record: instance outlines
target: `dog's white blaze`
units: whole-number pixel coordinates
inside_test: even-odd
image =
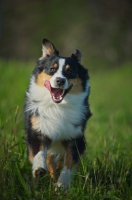
[[[61,58],[59,60],[59,67],[57,71],[52,77],[50,80],[50,83],[53,88],[57,87],[55,86],[56,80],[57,77],[64,78],[66,81],[63,87],[63,89],[67,89],[69,86],[67,79],[66,79],[64,75],[63,77],[62,71],[65,63],[65,59]]]
[[[65,59],[61,58],[59,60],[59,68],[55,74],[57,76],[63,76],[64,77],[62,74],[63,67],[65,63]]]
[[[47,171],[46,157],[47,153],[47,150],[46,147],[44,151],[39,151],[35,156],[33,160],[32,166],[33,176],[35,176],[35,171],[39,169],[40,168],[42,168],[46,170]]]

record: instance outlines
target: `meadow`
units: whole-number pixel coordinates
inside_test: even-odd
[[[0,134],[0,200],[40,200],[44,199],[49,200],[55,199],[60,200],[64,199],[69,200],[75,199],[80,200],[132,200],[132,63],[126,63],[119,67],[103,67],[102,69],[89,67],[89,71],[91,79],[91,93],[89,98],[91,110],[93,114],[87,125],[85,133],[87,140],[87,150],[84,156],[82,157],[78,172],[73,175],[73,179],[68,193],[62,190],[60,190],[58,195],[54,192],[54,188],[51,180],[48,174],[43,177],[38,184],[35,184],[31,173],[31,166],[27,159],[26,151],[25,136],[23,118],[23,112],[24,96],[28,85],[31,72],[35,65],[34,62],[30,62],[8,61],[0,60]]]

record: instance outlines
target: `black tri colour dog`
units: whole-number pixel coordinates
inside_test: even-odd
[[[87,121],[91,115],[88,102],[89,91],[90,92],[88,71],[81,64],[81,52],[78,50],[69,57],[60,57],[58,51],[50,41],[44,38],[42,42],[42,57],[37,61],[37,65],[33,71],[30,79],[30,83],[27,91],[24,110],[25,118],[25,129],[27,133],[27,140],[28,156],[29,160],[32,164],[32,173],[35,178],[39,177],[47,172],[49,172],[52,178],[56,180],[56,186],[67,188],[69,185],[73,167],[78,165],[80,157],[83,154],[86,147],[84,132]],[[63,164],[58,179],[56,177],[56,171],[62,162]]]

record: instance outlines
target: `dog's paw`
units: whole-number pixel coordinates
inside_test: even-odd
[[[34,178],[42,177],[47,171],[46,156],[44,151],[39,151],[41,152],[37,152],[39,153],[34,157],[33,162],[32,169],[32,173]]]
[[[71,176],[71,171],[68,169],[67,168],[65,165],[61,171],[60,175],[56,184],[57,188],[63,188],[67,189],[69,187]]]
[[[63,188],[67,189],[68,188],[68,184],[66,183],[61,182],[57,182],[55,185],[55,188]]]
[[[62,195],[66,195],[68,193],[69,189],[69,187],[62,184],[55,183],[54,186],[54,190],[57,195],[64,194]]]
[[[38,169],[34,169],[32,172],[34,178],[40,178],[45,175],[47,171],[43,168],[39,167]]]

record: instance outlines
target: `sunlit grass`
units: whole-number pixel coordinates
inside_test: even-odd
[[[132,199],[132,115],[132,105],[131,107],[132,91],[131,87],[132,81],[131,77],[132,71],[131,66],[129,63],[120,68],[97,70],[90,69],[91,85],[90,105],[93,115],[89,121],[85,132],[87,140],[87,150],[82,160],[77,174],[73,175],[73,179],[68,194],[62,191],[61,190],[58,196],[54,191],[51,178],[47,175],[43,177],[38,185],[34,184],[31,174],[31,166],[27,160],[25,139],[24,141],[23,137],[25,134],[23,128],[23,108],[25,92],[28,85],[30,74],[35,64],[12,61],[6,62],[1,60],[0,65],[1,82],[0,93],[0,152],[0,199],[16,199],[20,199],[24,200],[31,199],[39,200],[44,199],[64,199],[97,200],[101,199],[123,200]]]

